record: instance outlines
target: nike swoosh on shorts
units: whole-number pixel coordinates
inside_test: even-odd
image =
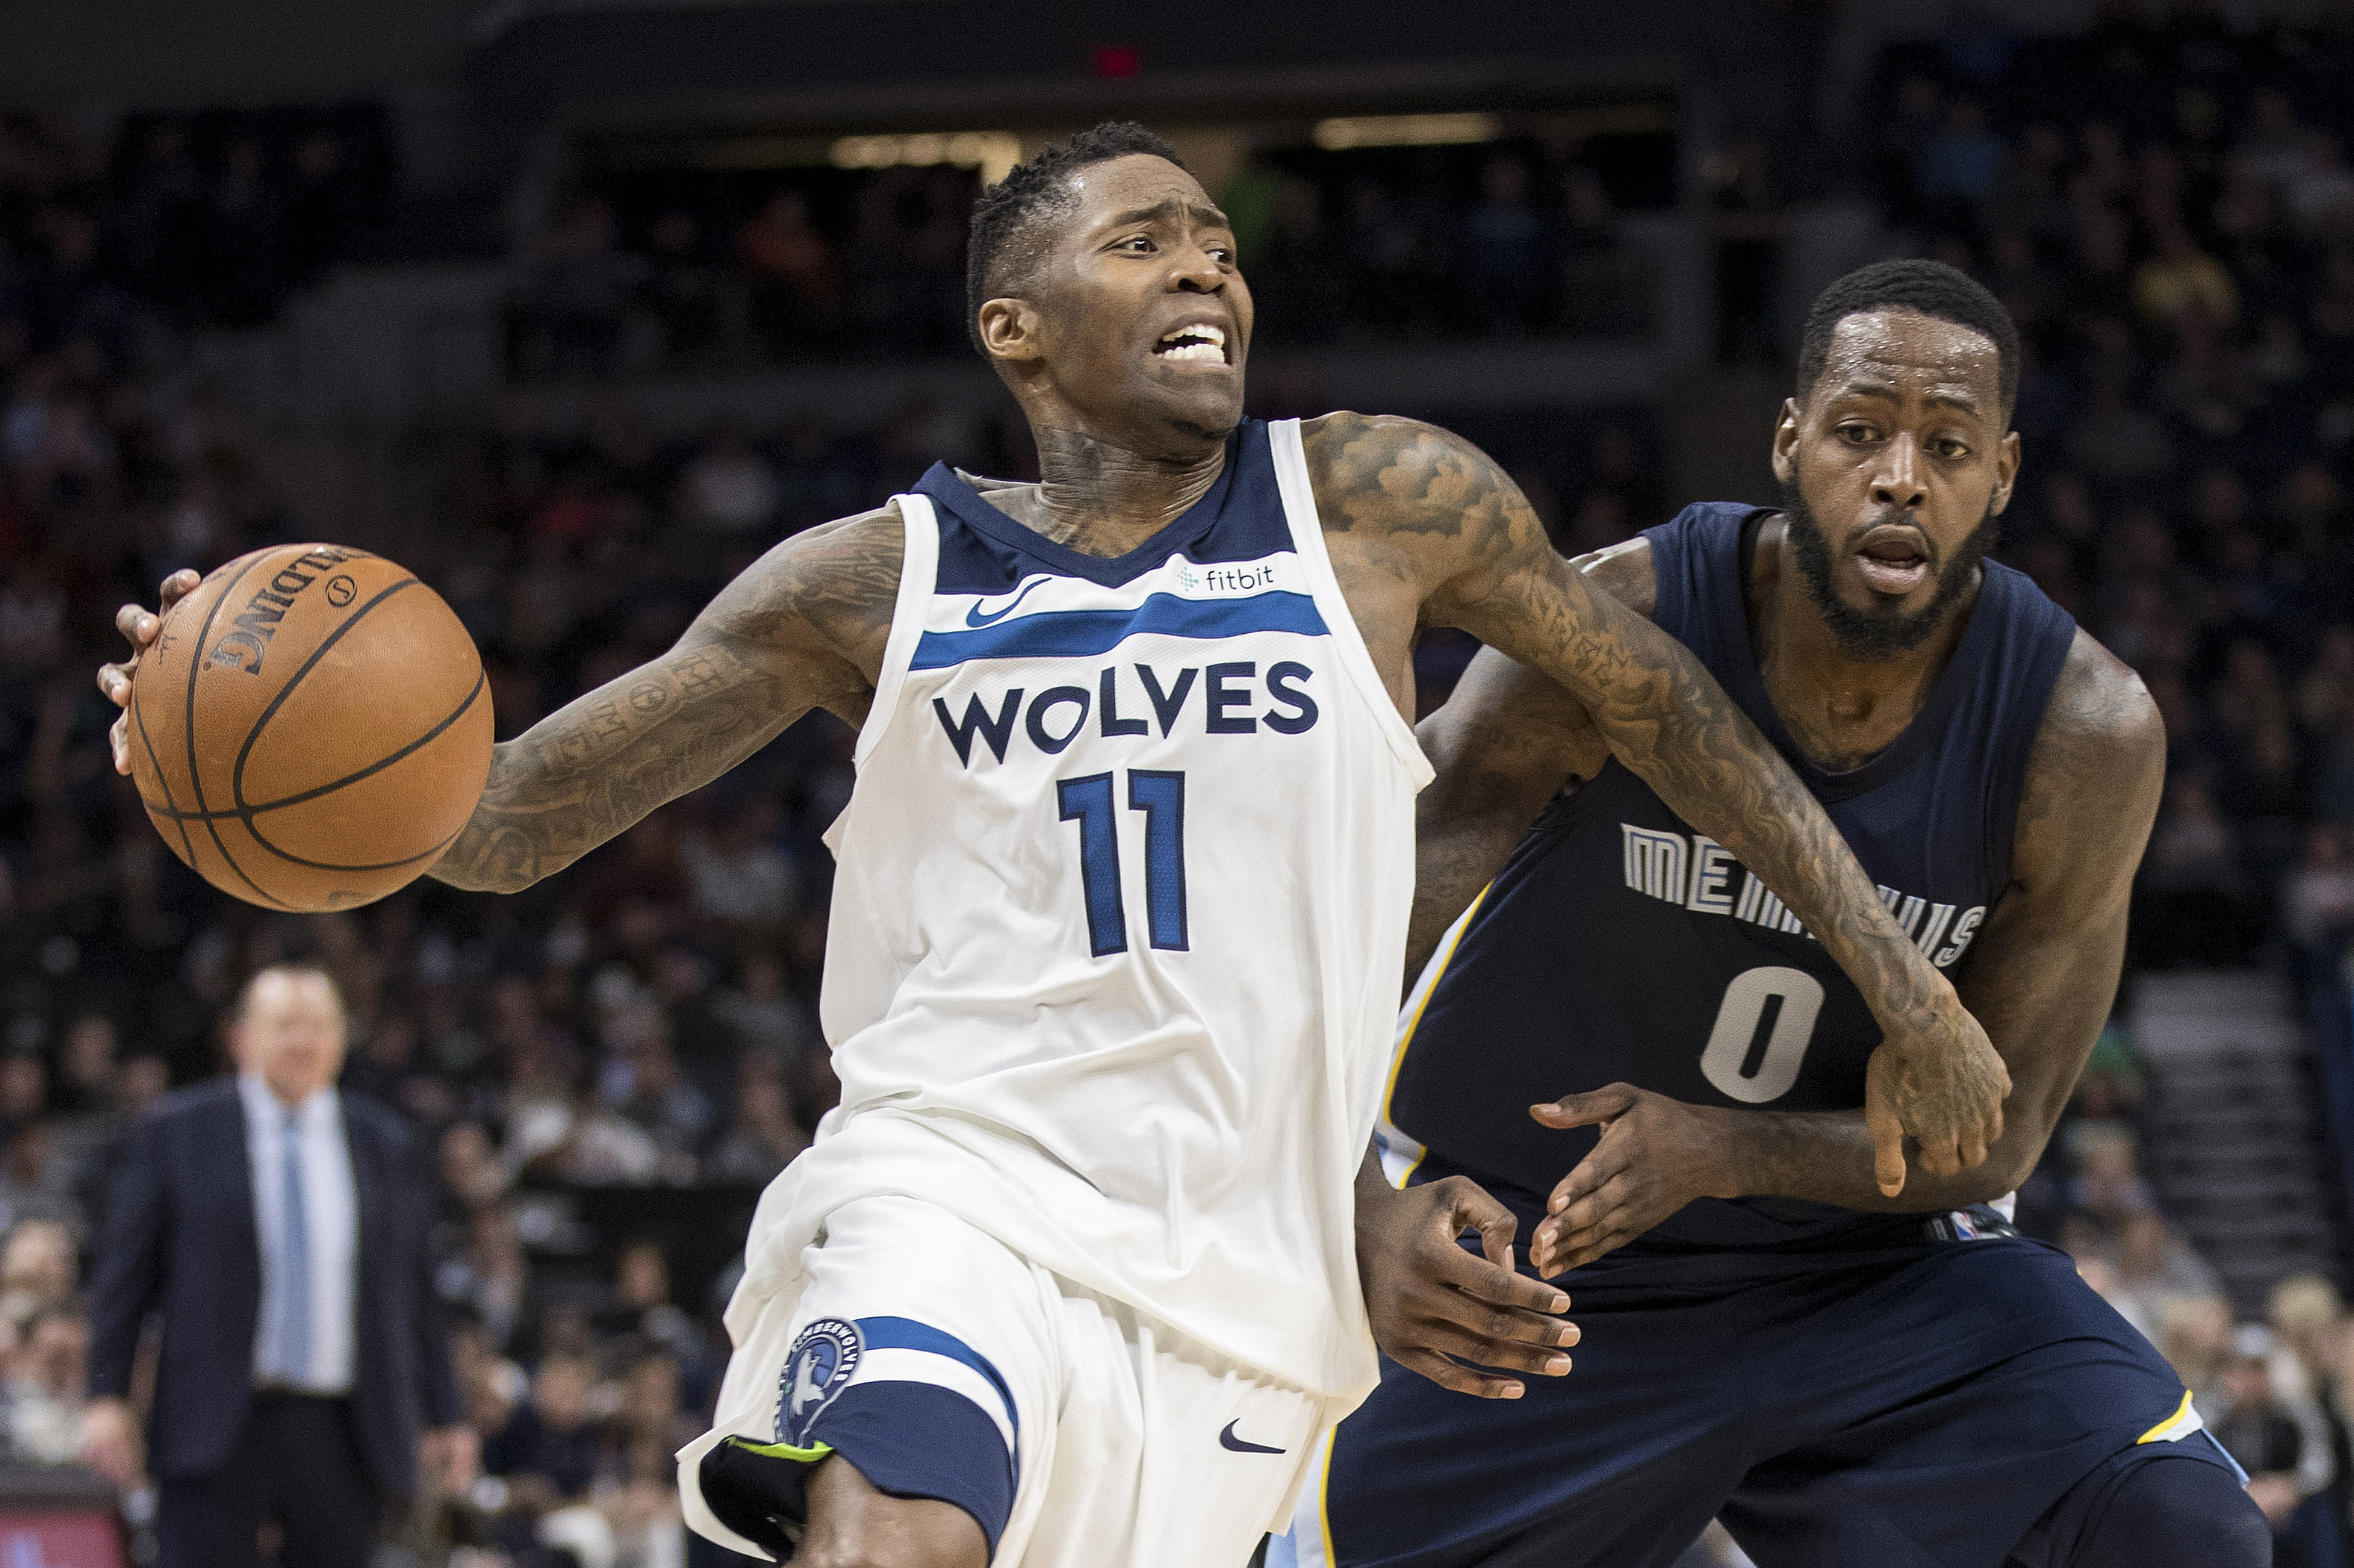
[[[1239,1418],[1229,1422],[1220,1434],[1219,1440],[1222,1446],[1229,1450],[1242,1453],[1278,1454],[1286,1453],[1286,1449],[1260,1445],[1237,1437],[1235,1430]]]

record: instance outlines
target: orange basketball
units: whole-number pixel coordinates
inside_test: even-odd
[[[128,717],[133,777],[153,821],[175,853],[216,887],[262,907],[309,912],[355,907],[394,892],[426,871],[462,829],[479,800],[489,768],[493,728],[491,699],[478,652],[443,599],[396,564],[364,552],[327,545],[287,545],[253,553],[218,567],[164,617],[157,641],[140,659]]]

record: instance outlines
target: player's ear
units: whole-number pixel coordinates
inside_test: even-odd
[[[992,358],[1013,360],[1042,358],[1044,350],[1038,335],[1044,318],[1027,302],[1013,296],[990,300],[981,306],[977,315],[977,325],[984,349]]]
[[[2015,429],[2006,433],[1998,448],[1996,455],[1997,468],[1996,485],[1990,502],[1990,512],[1998,515],[2007,508],[2019,473],[2022,456],[2020,437]]]
[[[1795,472],[1795,454],[1804,411],[1796,397],[1785,397],[1774,434],[1771,461],[1773,471],[1779,482],[1789,483]]]

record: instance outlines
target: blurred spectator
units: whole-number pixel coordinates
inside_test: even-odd
[[[2221,1377],[2228,1351],[2232,1324],[2229,1304],[2216,1294],[2179,1295],[2164,1299],[2155,1319],[2158,1330],[2155,1343],[2190,1391],[2197,1406],[2212,1406],[2221,1392]]]
[[[687,364],[700,363],[718,348],[726,326],[729,301],[726,276],[703,254],[702,236],[693,215],[675,209],[662,214],[651,230],[650,269],[645,287],[645,300],[661,330],[667,353],[675,361]]]
[[[2199,250],[2187,226],[2171,219],[2157,226],[2150,256],[2135,273],[2136,300],[2144,316],[2154,325],[2170,326],[2186,315],[2196,315],[2211,326],[2228,328],[2237,322],[2240,309],[2239,291],[2228,271],[2213,258]]]
[[[1471,251],[1471,276],[1490,331],[1527,332],[1534,326],[1543,304],[1550,261],[1545,224],[1532,205],[1528,169],[1518,158],[1500,156],[1490,159],[1481,172],[1481,202],[1470,214],[1468,235]]]
[[[74,1237],[66,1226],[55,1221],[22,1219],[9,1230],[5,1246],[0,1246],[0,1315],[22,1338],[34,1319],[44,1313],[69,1310],[76,1304],[78,1263]]]
[[[695,912],[727,931],[754,938],[775,932],[798,902],[799,881],[790,863],[774,844],[779,815],[772,802],[753,798],[723,817],[716,826],[689,831],[681,842],[681,860],[690,882]]]
[[[605,1074],[605,1100],[645,1138],[658,1153],[661,1178],[674,1185],[690,1185],[695,1180],[696,1156],[711,1126],[714,1113],[709,1100],[681,1075],[673,1047],[669,1021],[660,1010],[642,1005],[630,1008],[618,1021],[620,1051]]]
[[[2221,1372],[2218,1409],[2209,1421],[2217,1439],[2249,1475],[2248,1491],[2278,1530],[2307,1492],[2327,1482],[2328,1471],[2324,1452],[2318,1482],[2308,1487],[2299,1473],[2317,1440],[2326,1440],[2308,1402],[2293,1399],[2275,1384],[2272,1361],[2274,1344],[2269,1330],[2251,1323],[2235,1330]]]
[[[441,1264],[436,1275],[437,1291],[443,1299],[464,1308],[490,1350],[507,1352],[527,1342],[533,1310],[541,1303],[534,1292],[531,1263],[524,1246],[514,1205],[495,1200],[474,1208],[467,1220],[463,1251]]]
[[[1991,192],[2005,158],[2005,144],[1988,129],[1984,111],[1975,100],[1957,99],[1946,109],[1943,123],[1923,142],[1914,171],[1914,185],[1920,196],[1935,205],[1975,206]]]
[[[615,1272],[616,1322],[620,1331],[631,1337],[638,1352],[655,1351],[652,1359],[661,1361],[673,1410],[683,1369],[701,1381],[717,1371],[706,1363],[709,1347],[702,1329],[673,1299],[669,1263],[659,1242],[644,1238],[622,1249]]]
[[[811,338],[830,336],[831,317],[839,299],[833,255],[828,242],[812,228],[807,196],[797,189],[778,190],[738,232],[736,249],[750,285],[753,326],[775,355],[792,357],[808,351]]]
[[[2308,832],[2305,859],[2288,877],[2285,897],[2284,926],[2292,939],[2313,953],[2323,954],[2342,950],[2354,932],[2354,858],[2348,852],[2346,830],[2332,824],[2317,824]]]
[[[738,426],[723,422],[706,445],[684,468],[680,478],[679,509],[692,524],[723,535],[764,532],[774,519],[781,496],[774,468],[753,448]]]
[[[2162,966],[2182,962],[2245,963],[2253,954],[2258,927],[2249,919],[2250,891],[2242,861],[2239,832],[2220,814],[2206,779],[2194,775],[2178,778],[2169,784],[2144,863],[2138,895],[2148,913],[2143,936],[2149,961]]]
[[[18,1333],[19,1348],[12,1358],[5,1392],[7,1436],[11,1451],[18,1459],[52,1465],[72,1462],[79,1451],[89,1333],[88,1325],[76,1310],[54,1306],[36,1314]]]
[[[744,959],[739,985],[720,996],[715,1011],[736,1033],[746,1052],[748,1064],[757,1056],[781,1061],[800,1054],[815,1038],[805,1011],[787,991],[784,967],[771,952],[754,950]]]
[[[540,1494],[542,1511],[560,1502],[586,1497],[598,1474],[599,1443],[594,1399],[598,1382],[595,1366],[586,1359],[567,1354],[550,1354],[542,1360],[534,1377],[529,1402],[515,1410],[504,1426],[485,1437],[482,1448],[483,1473],[504,1478],[512,1489]]]
[[[792,1118],[790,1093],[780,1076],[772,1073],[747,1072],[737,1097],[735,1121],[710,1154],[704,1168],[707,1179],[715,1182],[767,1183],[808,1146],[807,1135]]]
[[[594,197],[574,200],[545,236],[514,291],[514,317],[518,361],[546,375],[590,377],[607,372],[612,366],[630,306],[646,282],[650,269],[642,258],[618,248],[611,207]]]

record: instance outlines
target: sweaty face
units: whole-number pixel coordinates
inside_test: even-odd
[[[1041,220],[1044,244],[1012,289],[1034,311],[1035,351],[1062,397],[1107,434],[1151,449],[1155,430],[1193,439],[1222,438],[1242,418],[1245,367],[1253,317],[1251,297],[1237,268],[1230,226],[1193,176],[1160,157],[1134,154],[1086,166],[1070,176],[1071,202]]]
[[[1967,327],[1907,312],[1876,312],[1848,316],[1837,326],[1823,372],[1801,405],[1787,404],[1775,455],[1794,556],[1810,598],[1842,646],[1858,658],[1885,658],[1915,647],[1935,631],[1953,604],[1975,584],[2016,473],[2019,448],[2000,406],[1999,356],[1991,341]]]

